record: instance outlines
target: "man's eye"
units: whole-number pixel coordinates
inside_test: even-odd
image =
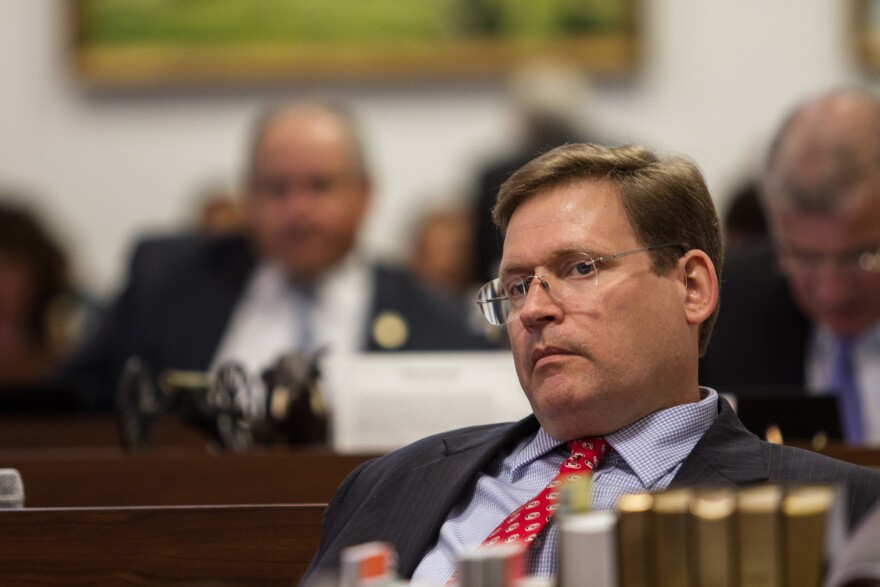
[[[798,265],[811,267],[819,265],[821,262],[821,256],[815,255],[813,254],[797,252],[790,254],[790,258]]]
[[[589,276],[593,274],[595,270],[595,262],[591,261],[580,261],[572,265],[566,273],[564,277],[576,277]]]
[[[262,194],[269,197],[276,198],[283,197],[287,191],[287,183],[282,180],[265,180],[257,184],[257,191]]]
[[[521,297],[527,294],[528,287],[527,282],[521,279],[512,281],[505,285],[504,290],[507,296],[511,298]]]
[[[319,175],[312,178],[309,183],[310,188],[314,194],[322,195],[331,193],[337,186],[340,183],[338,178],[328,175]]]

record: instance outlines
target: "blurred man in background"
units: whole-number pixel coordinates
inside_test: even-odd
[[[754,243],[765,242],[768,237],[767,223],[760,194],[760,181],[756,179],[748,179],[731,194],[723,219],[726,246],[728,251],[737,249]]]
[[[702,365],[701,380],[732,390],[771,386],[807,389],[812,393],[835,393],[840,408],[844,438],[850,442],[880,443],[880,102],[875,96],[856,90],[837,91],[809,101],[797,108],[783,124],[769,152],[762,193],[773,242],[732,253],[725,268],[726,278],[722,294],[724,308],[710,350]]]
[[[0,193],[0,389],[0,405],[12,396],[7,392],[13,389],[29,391],[45,385],[55,367],[70,351],[84,332],[94,311],[77,292],[70,279],[69,263],[64,250],[36,210],[24,203],[34,196],[3,189]]]
[[[134,250],[129,282],[96,334],[60,375],[80,388],[88,407],[110,408],[124,361],[133,355],[143,359],[155,374],[165,369],[207,370],[225,361],[236,361],[253,374],[271,365],[281,355],[295,349],[305,353],[324,347],[331,352],[460,349],[486,348],[485,342],[466,328],[461,311],[415,283],[407,273],[371,263],[358,251],[357,240],[372,196],[371,183],[361,142],[346,111],[326,104],[300,104],[281,107],[262,115],[254,134],[246,189],[246,235],[212,236],[190,234],[144,241]]]

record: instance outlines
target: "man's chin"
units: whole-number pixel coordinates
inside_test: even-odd
[[[572,427],[573,423],[583,423],[583,413],[596,414],[596,410],[584,409],[590,401],[578,394],[558,390],[546,392],[538,396],[529,397],[533,412],[545,428],[549,430],[567,429]]]
[[[317,279],[325,269],[325,265],[315,263],[313,264],[303,264],[300,259],[297,263],[285,262],[283,264],[288,275],[292,280],[307,282]]]
[[[880,324],[880,319],[873,321],[873,322],[866,318],[840,317],[829,317],[818,321],[836,335],[842,337],[856,337],[870,330]]]
[[[288,252],[281,258],[281,262],[290,276],[295,279],[313,279],[318,277],[339,261],[339,259],[334,257],[328,257],[324,251],[319,255],[308,251],[300,254],[292,252]]]
[[[608,427],[608,423],[601,418],[577,416],[571,410],[563,413],[535,413],[536,417],[544,430],[552,437],[560,441],[565,441],[592,436],[600,436],[612,432]],[[594,411],[591,416],[597,416]]]

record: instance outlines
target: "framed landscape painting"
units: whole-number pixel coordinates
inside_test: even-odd
[[[537,58],[562,60],[595,73],[624,73],[634,68],[637,57],[637,0],[73,0],[73,54],[76,71],[88,84],[115,87],[311,79],[383,79],[410,77],[477,76],[502,72],[523,61]]]

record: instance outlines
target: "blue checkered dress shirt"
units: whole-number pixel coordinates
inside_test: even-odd
[[[481,472],[473,490],[462,496],[442,526],[437,544],[425,556],[414,573],[413,582],[442,585],[453,575],[458,554],[478,547],[489,533],[512,511],[541,491],[557,473],[569,452],[565,444],[551,437],[541,427],[535,435],[525,439],[495,460]],[[717,392],[708,388],[701,388],[701,401],[655,412],[620,430],[604,437],[614,450],[605,457],[593,474],[592,505],[593,509],[613,509],[622,494],[663,490],[668,487],[685,458],[717,417]],[[528,573],[537,576],[554,575],[558,527],[551,522],[529,550]]]

